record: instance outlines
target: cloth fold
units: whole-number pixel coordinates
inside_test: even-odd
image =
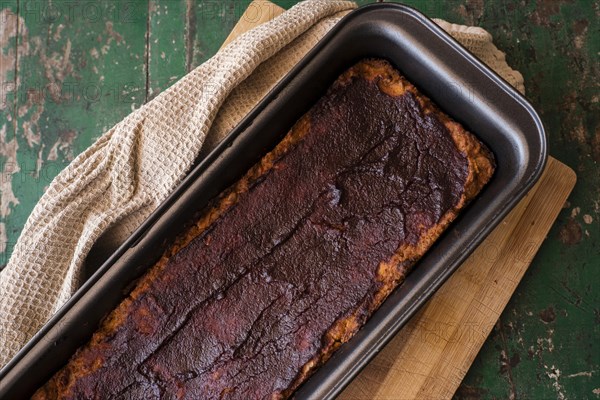
[[[84,265],[92,253],[101,258],[113,251],[147,218],[181,181],[197,157],[207,154],[302,57],[347,13],[357,6],[352,2],[337,0],[309,0],[298,4],[278,17],[242,35],[154,99],[132,113],[102,136],[54,179],[30,215],[5,269],[0,272],[0,366],[4,365],[69,298],[79,288]],[[524,91],[522,76],[507,65],[503,54],[493,45],[491,36],[484,29],[450,24],[441,20],[435,21],[519,90]]]

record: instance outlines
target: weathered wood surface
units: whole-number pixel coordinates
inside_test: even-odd
[[[540,113],[548,131],[550,153],[576,170],[579,182],[514,295],[473,364],[455,398],[599,398],[600,344],[599,274],[600,200],[600,153],[599,66],[600,38],[597,0],[501,0],[484,2],[480,0],[403,0],[432,17],[441,17],[453,22],[480,25],[492,33],[498,46],[506,52],[509,63],[524,74],[529,98]],[[4,265],[29,213],[51,179],[102,132],[218,50],[247,6],[250,0],[164,0],[131,2],[99,1],[80,1],[5,0],[0,2],[0,262]],[[276,1],[278,5],[290,7],[296,0]]]

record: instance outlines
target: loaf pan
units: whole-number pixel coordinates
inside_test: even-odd
[[[183,182],[159,208],[86,282],[46,325],[0,372],[0,399],[16,399],[28,397],[67,362],[76,349],[88,340],[102,318],[122,301],[137,279],[154,263],[169,244],[207,203],[239,178],[281,139],[293,124],[323,95],[330,84],[346,69],[361,59],[371,57],[387,59],[443,110],[486,143],[496,156],[497,169],[490,183],[453,223],[421,260],[402,285],[395,290],[360,331],[337,351],[295,394],[296,398],[332,399],[403,326],[525,194],[539,178],[546,160],[546,142],[542,123],[534,110],[522,96],[420,12],[402,5],[386,3],[365,6],[346,16],[256,107],[228,136],[219,146],[204,159],[199,161]]]

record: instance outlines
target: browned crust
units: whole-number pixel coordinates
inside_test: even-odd
[[[36,392],[32,398],[37,400],[58,398],[69,395],[76,379],[90,374],[102,367],[104,361],[100,359],[91,359],[85,356],[85,350],[94,347],[103,347],[106,339],[111,336],[126,323],[127,316],[138,310],[133,307],[134,302],[141,297],[160,276],[170,258],[186,246],[195,238],[204,232],[233,206],[241,194],[246,193],[256,180],[272,169],[276,161],[302,139],[308,130],[308,119],[305,115],[273,150],[267,154],[237,182],[219,196],[212,208],[208,208],[201,216],[197,222],[193,225],[168,248],[156,264],[141,278],[127,298],[121,303],[102,321],[99,330],[95,332],[89,342],[76,352],[65,367],[59,371],[41,388]]]
[[[294,127],[271,152],[267,154],[237,182],[221,194],[215,202],[213,207],[206,210],[195,224],[190,227],[186,232],[175,240],[172,246],[168,248],[155,265],[141,278],[127,298],[121,303],[102,321],[99,330],[95,332],[89,342],[76,352],[65,367],[59,371],[41,388],[36,392],[32,398],[37,400],[58,398],[69,395],[76,379],[90,374],[102,367],[104,361],[100,359],[90,359],[84,355],[86,349],[103,346],[107,338],[114,335],[116,331],[126,323],[126,319],[133,312],[138,310],[133,307],[134,302],[141,297],[160,276],[170,258],[186,246],[195,238],[204,232],[233,206],[241,194],[246,193],[253,184],[273,167],[276,161],[301,140],[308,130],[309,122],[307,114],[296,123]]]
[[[376,82],[382,91],[391,96],[400,96],[411,92],[419,102],[425,114],[432,114],[446,126],[456,146],[465,156],[468,161],[468,174],[463,194],[456,206],[444,214],[438,223],[422,235],[416,245],[402,245],[391,259],[380,263],[378,271],[379,288],[372,297],[367,298],[348,315],[335,322],[324,336],[322,351],[303,366],[296,379],[289,388],[274,397],[287,398],[321,365],[328,360],[335,350],[354,335],[366,320],[404,279],[414,263],[424,254],[470,200],[475,197],[492,176],[495,168],[492,154],[477,138],[441,111],[385,60],[364,60],[355,65],[338,78],[334,85],[347,85],[352,79],[361,78]],[[175,241],[159,260],[141,279],[129,296],[114,310],[108,315],[90,341],[73,356],[67,365],[51,378],[49,382],[35,393],[34,399],[58,398],[69,395],[76,379],[92,373],[103,365],[103,359],[91,359],[84,356],[86,349],[103,346],[106,338],[112,336],[125,322],[127,317],[133,310],[133,302],[146,292],[163,271],[169,259],[205,231],[233,205],[241,194],[246,193],[256,180],[273,168],[277,160],[285,154],[306,135],[310,128],[310,112],[302,117],[279,144],[265,156],[236,183],[222,194],[191,228]]]
[[[293,384],[281,394],[281,398],[287,398],[320,366],[329,359],[335,350],[342,344],[346,342],[357,332],[367,319],[385,300],[394,289],[402,283],[410,269],[425,253],[460,212],[481,190],[492,177],[495,167],[493,155],[476,137],[444,113],[385,60],[363,60],[342,74],[334,85],[348,85],[352,79],[361,78],[377,82],[380,90],[391,96],[401,96],[409,92],[413,94],[419,102],[425,114],[432,114],[444,124],[449,131],[456,146],[468,160],[468,174],[463,195],[455,207],[444,214],[438,223],[426,232],[415,245],[402,245],[390,260],[380,263],[378,273],[379,288],[373,296],[364,300],[353,312],[335,322],[323,338],[323,347],[320,353],[304,365]]]

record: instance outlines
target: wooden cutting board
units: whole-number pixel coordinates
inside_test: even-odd
[[[576,182],[576,174],[568,167],[550,156],[542,178],[526,196],[401,331],[370,363],[338,398],[343,399],[449,399],[453,395],[495,324],[551,227]],[[283,9],[265,0],[255,0],[250,5],[230,34],[224,45],[248,30],[281,14]]]

